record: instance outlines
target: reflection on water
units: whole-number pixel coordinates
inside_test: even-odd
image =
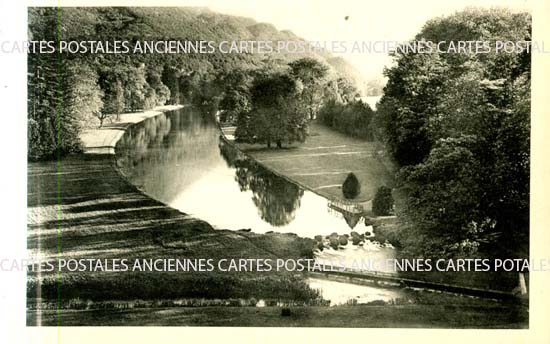
[[[153,197],[177,209],[200,218],[221,229],[250,229],[256,232],[264,233],[269,231],[292,232],[304,237],[334,233],[344,234],[350,232],[350,225],[359,233],[368,230],[360,217],[349,218],[335,213],[328,205],[325,199],[279,177],[247,157],[231,145],[220,139],[220,132],[213,118],[207,118],[189,107],[151,118],[131,128],[117,144],[117,162],[130,181]],[[354,252],[372,253],[371,244],[364,247],[353,247]],[[392,251],[381,247],[382,252]]]
[[[252,195],[252,200],[257,209],[261,219],[273,226],[278,227],[287,225],[295,219],[295,213],[300,207],[300,201],[305,192],[296,185],[288,182],[284,179],[275,175],[254,161],[243,156],[239,156],[238,151],[228,144],[220,140],[220,152],[230,168],[235,168],[235,179],[239,186],[241,192],[251,191]],[[230,153],[232,151],[237,153]]]
[[[219,159],[218,141],[217,137],[218,133],[217,129],[195,113],[187,111],[187,115],[170,114],[162,114],[147,120],[134,126],[125,133],[117,145],[117,162],[119,166],[132,183],[153,197],[170,205],[177,198],[181,191],[191,187],[202,178],[204,172],[208,172],[209,166],[215,165]],[[202,197],[210,196],[205,193]]]
[[[213,118],[206,118],[191,108],[184,108],[148,119],[127,131],[117,145],[117,164],[132,183],[151,196],[175,208],[209,222],[212,226],[222,229],[250,229],[256,232],[264,233],[269,231],[292,232],[304,237],[324,236],[334,233],[343,234],[350,233],[350,227],[360,233],[368,230],[359,215],[343,215],[334,209],[344,206],[331,203],[327,204],[327,200],[292,183],[270,172],[221,139],[219,129]],[[331,281],[310,279],[309,283],[314,288],[321,290],[325,299],[330,300],[332,305],[342,304],[353,298],[359,303],[381,300],[387,301],[400,296],[399,291],[352,285]],[[343,262],[347,266],[352,266],[352,260],[393,258],[395,251],[367,240],[361,246],[349,243],[344,247],[336,250],[329,248],[315,254],[319,260]]]

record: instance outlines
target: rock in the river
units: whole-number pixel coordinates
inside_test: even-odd
[[[345,236],[340,236],[338,240],[339,240],[339,244],[343,246],[346,246],[348,243],[348,238]]]
[[[324,249],[324,244],[321,242],[320,241],[317,245],[317,248],[321,251],[325,250]]]

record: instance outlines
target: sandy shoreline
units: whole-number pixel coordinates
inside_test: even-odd
[[[134,124],[139,123],[145,120],[159,115],[165,112],[179,109],[185,107],[182,105],[164,105],[153,109],[141,112],[120,114],[120,120],[105,124],[102,128],[84,130],[80,135],[83,146],[84,153],[91,154],[115,154],[115,148],[116,144],[124,134],[129,127]]]

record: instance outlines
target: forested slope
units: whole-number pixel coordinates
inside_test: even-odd
[[[167,103],[193,103],[202,107],[207,111],[216,111],[228,88],[235,86],[230,74],[256,71],[283,72],[287,70],[289,62],[305,57],[311,57],[330,67],[330,77],[336,80],[343,77],[353,82],[358,78],[354,75],[345,75],[351,68],[344,68],[345,62],[334,59],[326,52],[288,53],[226,53],[217,52],[206,54],[193,53],[177,54],[72,54],[55,52],[51,54],[30,53],[28,81],[29,137],[28,157],[32,160],[50,158],[79,150],[78,132],[84,127],[100,125],[112,115],[149,108]],[[252,19],[218,14],[206,8],[141,8],[112,7],[108,8],[29,8],[29,41],[113,41],[120,40],[132,42],[169,40],[186,41],[278,41],[285,40],[304,41],[289,31],[278,31],[272,24],[258,23]]]

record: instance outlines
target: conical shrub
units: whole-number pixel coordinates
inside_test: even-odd
[[[358,179],[355,175],[354,173],[349,173],[344,182],[342,186],[342,189],[344,197],[348,199],[353,199],[357,197],[360,193],[361,189],[360,183]]]

